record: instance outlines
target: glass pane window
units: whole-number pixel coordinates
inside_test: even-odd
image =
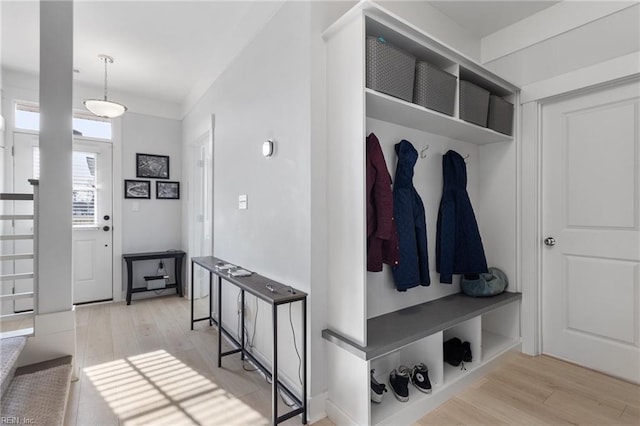
[[[72,214],[73,226],[97,226],[97,218],[96,214],[97,208],[97,154],[93,153],[73,151],[72,182],[73,187],[72,191]],[[34,179],[39,179],[40,167],[40,163],[39,148],[33,147],[33,173]]]
[[[97,226],[96,215],[97,187],[96,158],[97,154],[92,153],[73,151],[73,226]]]
[[[74,113],[73,122],[73,132],[74,136],[110,140],[112,139],[112,120],[81,113]],[[15,107],[14,122],[14,128],[19,129],[35,131],[39,131],[40,125],[40,117],[39,108],[37,105],[22,103],[16,103]]]

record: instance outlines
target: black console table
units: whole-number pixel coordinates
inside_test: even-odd
[[[172,251],[167,251],[140,253],[124,254],[123,258],[127,266],[127,290],[126,299],[127,305],[130,305],[132,294],[141,292],[154,291],[153,289],[141,288],[133,288],[133,262],[145,260],[168,259],[174,258],[175,264],[175,283],[167,284],[165,288],[176,288],[177,294],[181,297],[183,296],[182,281],[182,270],[183,260],[186,253],[180,250],[170,250]]]
[[[195,322],[208,321],[210,325],[216,324],[218,328],[218,367],[222,367],[222,357],[237,353],[241,353],[241,359],[248,358],[271,379],[272,389],[272,424],[275,425],[299,414],[302,414],[302,424],[307,424],[307,348],[306,337],[307,315],[306,310],[307,294],[294,288],[277,282],[255,273],[245,277],[234,277],[227,271],[218,270],[216,266],[228,263],[220,259],[212,256],[191,258],[191,331]],[[244,332],[241,333],[240,342],[226,330],[212,315],[212,289],[213,275],[217,275],[218,291],[218,318],[222,318],[222,280],[230,282],[241,289],[241,330],[244,330],[245,306],[245,292],[251,294],[272,306],[273,355],[273,371],[269,370],[246,349]],[[278,348],[277,309],[279,305],[297,302],[302,301],[302,381],[302,398],[298,398],[285,384],[278,380]],[[194,318],[194,300],[193,296],[194,280],[194,268],[195,264],[209,271],[209,311],[206,317]],[[300,407],[278,417],[278,392],[279,388]],[[222,353],[222,336],[223,332],[238,348]]]

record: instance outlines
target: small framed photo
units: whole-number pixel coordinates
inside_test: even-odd
[[[170,179],[169,168],[169,156],[136,153],[136,177],[142,178]]]
[[[150,181],[138,180],[124,180],[124,194],[125,198],[132,199],[150,199],[150,187]]]
[[[160,181],[156,181],[156,199],[180,199],[180,183],[178,182]]]

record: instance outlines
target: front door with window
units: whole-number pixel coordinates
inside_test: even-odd
[[[112,170],[112,148],[110,143],[74,138],[73,167],[73,206],[72,210],[73,232],[73,300],[74,304],[113,299],[112,275]],[[38,136],[32,134],[14,133],[14,192],[32,192],[28,179],[39,178],[39,163]],[[25,282],[20,285],[32,286],[32,283]],[[20,291],[31,291],[29,287]]]

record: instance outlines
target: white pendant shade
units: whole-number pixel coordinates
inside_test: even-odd
[[[106,100],[94,99],[88,99],[83,102],[86,108],[92,113],[98,116],[105,118],[116,118],[124,114],[125,111],[127,111],[127,107],[121,104],[114,102]]]
[[[83,102],[85,106],[91,113],[104,118],[116,118],[122,115],[127,111],[127,107],[119,103],[107,100],[107,63],[113,63],[113,58],[106,55],[98,55],[99,59],[104,62],[104,99],[88,99]]]

